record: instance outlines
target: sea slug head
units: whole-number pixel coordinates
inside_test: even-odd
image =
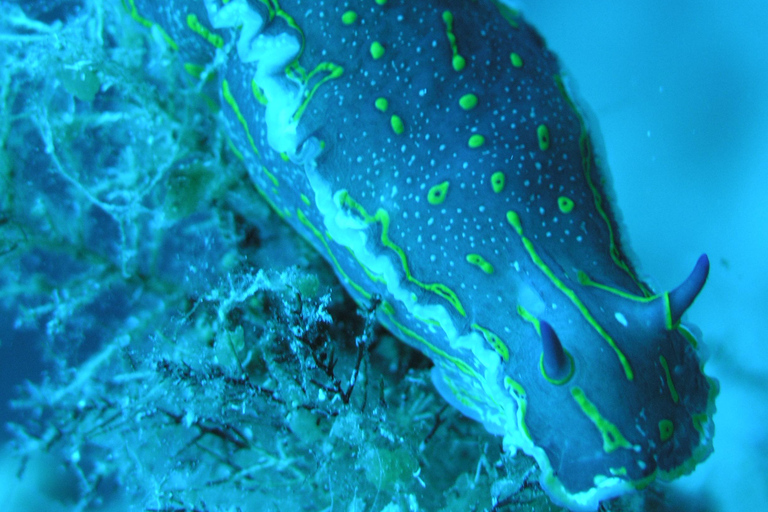
[[[649,484],[657,477],[667,481],[689,472],[712,452],[714,399],[718,391],[717,381],[704,375],[698,348],[698,342],[691,329],[681,323],[681,317],[702,289],[709,271],[709,260],[702,254],[687,280],[670,292],[641,297],[595,282],[583,272],[578,272],[576,282],[553,307],[544,308],[536,317],[522,307],[520,312],[541,340],[535,354],[532,350],[528,363],[539,374],[525,379],[529,385],[514,390],[520,372],[507,372],[508,387],[519,402],[516,425],[509,442],[536,457],[542,469],[542,483],[555,500],[575,510],[594,510],[600,501]],[[552,299],[542,292],[545,303]]]

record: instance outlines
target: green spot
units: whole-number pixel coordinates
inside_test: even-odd
[[[391,122],[391,126],[394,132],[399,135],[403,133],[405,129],[402,119],[396,115],[392,115],[390,120]]]
[[[537,127],[537,133],[539,146],[542,151],[546,151],[550,146],[550,140],[549,131],[546,125],[542,124]]]
[[[513,53],[510,54],[510,59],[512,64],[514,68],[519,68],[523,66],[523,61],[519,54],[513,52]]]
[[[235,146],[231,139],[227,137],[227,146],[234,154],[237,159],[244,162],[245,158],[241,151]]]
[[[467,262],[477,266],[487,274],[493,274],[494,270],[493,266],[489,263],[481,256],[477,254],[468,254],[466,257]]]
[[[430,188],[427,199],[430,204],[434,205],[438,205],[443,203],[446,197],[449,186],[449,181],[445,181],[441,183]]]
[[[661,441],[664,442],[670,439],[674,432],[674,425],[671,420],[664,419],[660,420],[658,425],[659,427]]]
[[[466,65],[466,59],[459,54],[455,35],[453,32],[453,23],[454,19],[452,13],[446,10],[442,13],[442,18],[446,26],[446,35],[451,47],[452,55],[452,66],[456,72],[463,70]]]
[[[232,94],[227,80],[222,80],[222,95],[225,101],[232,109],[245,132],[250,145],[254,153],[259,157],[259,152],[255,144],[255,142],[250,132],[248,124],[239,107],[236,100]]]
[[[671,308],[669,292],[664,292],[662,295],[663,306],[665,314],[665,326],[667,330],[671,330],[675,328]]]
[[[702,436],[706,435],[705,430],[705,426],[709,421],[710,419],[707,413],[701,413],[697,414],[693,414],[692,419],[693,425],[696,431]]]
[[[615,425],[601,415],[597,408],[586,396],[581,388],[574,386],[571,390],[571,394],[583,412],[593,423],[598,429],[603,439],[603,449],[606,453],[610,453],[619,448],[623,448],[632,449],[632,444],[626,439]]]
[[[266,106],[268,103],[268,101],[262,90],[258,85],[254,79],[252,79],[251,83],[253,96],[259,103]]]
[[[266,166],[262,165],[262,171],[272,183],[274,187],[278,187],[279,186],[279,182],[273,173],[270,172]]]
[[[569,198],[561,195],[558,199],[558,207],[562,213],[569,213],[573,210],[574,206],[574,201]]]
[[[474,109],[478,102],[478,99],[476,95],[471,93],[465,95],[460,98],[459,103],[462,109],[467,110]]]
[[[491,184],[494,192],[499,193],[503,191],[505,184],[505,175],[501,172],[494,172],[491,177]]]
[[[185,63],[184,66],[185,71],[192,76],[200,80],[202,74],[205,70],[205,66],[195,64],[191,63]],[[66,83],[65,86],[66,88]]]
[[[474,329],[478,330],[482,333],[486,340],[502,358],[505,362],[509,359],[509,352],[507,347],[505,343],[495,334],[489,330],[479,325],[479,324],[474,323],[470,326]]]
[[[537,333],[537,335],[541,336],[540,329],[540,324],[539,320],[528,311],[521,305],[517,304],[517,311],[518,315],[522,317],[526,321],[533,325]]]
[[[464,69],[466,65],[466,60],[463,56],[459,55],[456,55],[452,57],[452,66],[456,72],[460,71]]]
[[[186,19],[188,27],[207,41],[216,48],[223,48],[224,42],[222,37],[209,31],[206,27],[204,27],[195,14],[188,14]]]
[[[519,216],[516,212],[512,211],[508,211],[506,214],[507,221],[516,231],[520,235],[522,235],[522,227],[521,222]]]
[[[370,47],[370,52],[374,60],[377,60],[384,56],[385,50],[382,44],[375,40]]]
[[[669,368],[667,361],[664,356],[660,356],[660,362],[664,370],[667,384],[672,398],[674,403],[678,403],[679,399],[679,396],[674,384]]]
[[[377,4],[382,6],[386,4],[387,2],[387,0],[375,0]]]
[[[468,143],[469,147],[474,149],[480,147],[484,144],[485,140],[483,136],[478,134],[474,134],[469,138]]]
[[[528,440],[532,439],[528,428],[525,422],[525,417],[527,410],[527,394],[522,386],[517,382],[507,376],[504,381],[506,389],[517,403],[517,422],[520,429],[525,435]]]
[[[380,97],[375,100],[375,107],[382,112],[386,112],[388,108],[388,101],[386,98]]]
[[[693,334],[688,328],[681,324],[678,327],[677,331],[691,344],[694,349],[698,349],[698,341]]]
[[[311,203],[309,199],[306,195],[302,193],[301,195],[301,199],[307,206],[311,205]]]
[[[347,25],[351,25],[352,24],[357,20],[358,16],[356,12],[351,10],[347,10],[349,11],[344,12],[341,19],[343,24]]]

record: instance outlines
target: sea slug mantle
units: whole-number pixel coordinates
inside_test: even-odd
[[[500,436],[509,450],[521,449],[539,462],[541,483],[553,500],[574,510],[596,510],[600,501],[649,485],[655,478],[670,479],[689,472],[712,452],[714,401],[719,384],[704,374],[697,339],[680,319],[706,283],[710,262],[702,255],[688,278],[672,292],[654,293],[638,276],[625,251],[604,182],[608,173],[596,158],[589,126],[569,90],[556,57],[518,12],[494,0],[375,1],[257,0],[124,0],[130,14],[178,54],[190,76],[217,88],[232,142],[266,201],[329,260],[345,287],[361,304],[380,296],[379,318],[396,336],[432,357],[434,384],[447,401]]]

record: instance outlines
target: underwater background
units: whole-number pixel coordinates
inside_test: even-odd
[[[169,58],[153,54],[147,34],[114,1],[0,1],[0,365],[4,447],[0,455],[0,506],[5,510],[376,510],[557,510],[528,480],[533,462],[500,454],[500,440],[446,405],[431,387],[428,360],[379,329],[344,293],[321,258],[273,214],[250,184],[218,127],[216,105],[181,82]],[[638,3],[543,1],[522,2],[523,13],[557,53],[601,130],[623,227],[641,271],[657,289],[669,289],[685,277],[699,254],[706,251],[712,263],[709,281],[686,317],[700,328],[709,351],[708,373],[720,380],[714,454],[690,476],[611,503],[609,510],[729,511],[759,508],[768,502],[768,353],[764,341],[768,318],[768,204],[768,5],[758,0],[726,4],[712,0]]]

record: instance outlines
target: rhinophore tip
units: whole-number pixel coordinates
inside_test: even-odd
[[[564,349],[557,335],[551,325],[543,320],[539,320],[540,329],[540,333],[542,341],[542,355],[540,363],[540,368],[545,378],[549,381],[556,384],[561,384],[569,380],[573,372],[573,363],[571,357]]]
[[[667,328],[672,328],[678,324],[683,314],[691,305],[702,289],[707,279],[709,271],[710,265],[708,258],[706,254],[702,254],[699,258],[692,272],[684,282],[668,294],[669,298],[668,323]]]

